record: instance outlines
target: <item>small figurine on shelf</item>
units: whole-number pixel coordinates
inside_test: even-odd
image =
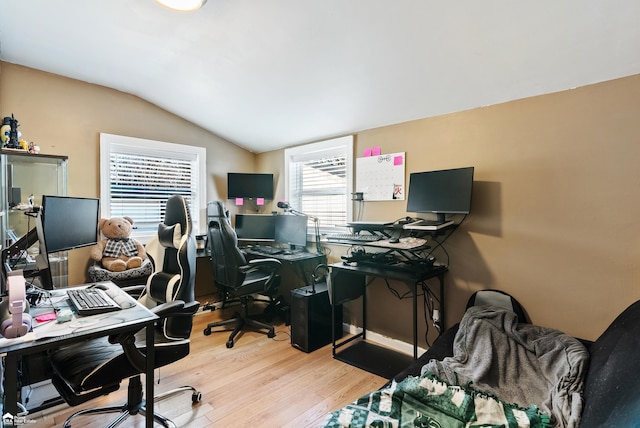
[[[25,149],[26,151],[27,147],[25,147],[26,143],[20,140],[21,133],[17,129],[19,124],[12,114],[11,117],[4,117],[0,129],[0,140],[3,144],[3,148],[16,149]]]
[[[28,145],[28,152],[33,154],[37,154],[40,153],[40,147],[32,142],[31,141]]]
[[[10,118],[6,116],[3,120],[3,129],[8,123],[9,127],[9,136],[8,141],[5,142],[5,148],[19,149],[20,147],[18,137],[18,133],[17,129],[19,125],[17,121],[12,114]]]

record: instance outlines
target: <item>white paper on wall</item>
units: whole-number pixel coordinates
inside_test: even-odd
[[[356,159],[356,192],[362,192],[364,201],[405,200],[405,152],[396,153],[362,157]]]

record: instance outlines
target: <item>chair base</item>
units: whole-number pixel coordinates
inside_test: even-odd
[[[105,426],[108,428],[114,428],[118,426],[130,416],[139,414],[146,417],[146,402],[142,398],[142,384],[139,376],[130,379],[128,390],[128,402],[120,406],[111,406],[81,410],[70,415],[65,421],[63,425],[64,428],[71,428],[71,420],[78,416],[91,415],[109,413],[120,413],[117,418]],[[201,393],[191,386],[182,386],[155,396],[153,401],[156,402],[181,392],[189,390],[192,391],[192,405],[201,401]],[[167,428],[176,427],[176,425],[169,419],[161,415],[154,413],[153,417],[156,422]]]
[[[226,344],[226,348],[232,348],[236,337],[243,329],[246,326],[251,327],[256,330],[266,329],[267,337],[271,338],[275,337],[275,328],[271,325],[236,313],[233,318],[208,324],[204,331],[204,335],[209,336],[212,332],[212,328],[233,325],[234,327]]]

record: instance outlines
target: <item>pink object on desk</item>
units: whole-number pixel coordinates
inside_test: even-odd
[[[375,146],[377,147],[373,147],[372,151],[372,155],[375,156],[377,156],[381,154],[381,147],[379,146]]]
[[[235,198],[235,204],[239,206],[242,206],[244,201],[243,198]]]
[[[53,313],[49,313],[36,316],[35,319],[38,323],[42,323],[50,321],[56,320],[56,316],[57,316],[55,312],[51,312]]]

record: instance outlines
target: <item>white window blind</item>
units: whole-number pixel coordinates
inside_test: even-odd
[[[205,206],[204,183],[204,163],[206,152],[204,148],[104,134],[101,134],[101,194],[102,218],[129,216],[134,220],[134,228],[133,236],[145,242],[147,238],[154,235],[159,223],[163,221],[167,199],[172,195],[181,195],[188,201],[192,217],[193,230],[199,230],[199,222],[200,212]]]
[[[353,141],[352,137],[348,136],[285,150],[286,198],[293,208],[305,214],[317,217],[319,221],[319,226],[323,230],[346,224],[351,218],[351,204],[349,203],[352,189]]]

